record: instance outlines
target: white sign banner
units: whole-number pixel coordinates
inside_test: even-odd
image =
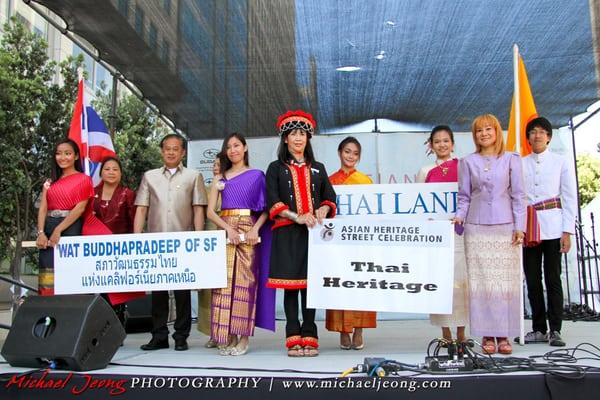
[[[308,306],[312,308],[446,314],[451,313],[452,307],[454,247],[454,230],[450,221],[418,220],[414,218],[370,217],[357,216],[325,220],[323,225],[311,229],[309,235],[308,276]]]
[[[458,189],[456,183],[421,183],[419,184],[390,184],[368,185],[338,185],[334,187],[337,195],[337,216],[397,216],[417,218],[422,220],[429,219],[451,219],[456,212],[457,202],[456,194]]]
[[[207,288],[221,288],[227,285],[226,268],[226,244],[224,231],[192,231],[180,232],[62,237],[54,252],[55,294],[105,293],[141,291],[176,290]]]

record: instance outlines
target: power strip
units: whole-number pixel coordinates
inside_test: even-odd
[[[444,371],[448,372],[469,371],[473,371],[474,367],[472,360],[468,358],[450,359],[446,356],[438,356],[436,357],[426,357],[424,366],[430,371]]]

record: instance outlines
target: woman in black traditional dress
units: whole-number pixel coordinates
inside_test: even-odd
[[[332,218],[335,214],[336,208],[335,204],[336,196],[324,166],[315,160],[310,142],[316,124],[311,114],[298,110],[288,112],[279,117],[277,124],[281,139],[278,151],[278,159],[269,165],[266,176],[269,217],[274,221],[268,287],[285,289],[284,296],[284,308],[286,316],[286,346],[290,357],[309,356],[318,356],[318,340],[314,309],[307,309],[306,304],[308,237],[308,230],[327,217]],[[298,317],[299,307],[299,294],[303,321],[301,325]]]

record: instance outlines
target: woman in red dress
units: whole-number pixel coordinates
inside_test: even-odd
[[[95,193],[93,204],[93,210],[97,218],[105,224],[110,229],[113,234],[133,233],[133,221],[135,214],[135,191],[121,185],[122,171],[122,166],[120,161],[115,157],[107,157],[103,161],[100,168],[100,175],[102,182],[94,189]]]
[[[92,206],[93,214],[114,234],[125,234],[133,232],[133,224],[136,208],[134,204],[135,198],[135,191],[121,185],[122,171],[122,165],[118,158],[114,157],[106,157],[103,161],[100,167],[100,176],[102,180],[100,184],[94,189],[95,194],[93,199]],[[121,321],[124,321],[124,308],[123,303],[128,301],[145,295],[145,292],[133,292],[129,293],[109,293],[106,296]]]
[[[61,236],[74,236],[84,234],[105,234],[110,232],[105,226],[92,215],[89,200],[94,197],[94,192],[91,178],[82,172],[78,145],[70,139],[63,139],[57,144],[52,161],[52,179],[45,182],[43,186],[37,221],[38,228],[36,245],[40,249],[39,260],[39,295],[54,295],[54,269],[53,248],[59,243]]]

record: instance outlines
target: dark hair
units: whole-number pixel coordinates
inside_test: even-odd
[[[161,139],[160,144],[160,148],[162,149],[165,141],[172,138],[176,138],[179,139],[184,150],[188,149],[187,148],[187,141],[182,135],[175,133],[170,133],[172,134],[168,134]]]
[[[530,133],[530,131],[534,129],[535,127],[539,127],[543,129],[547,132],[549,138],[552,138],[552,126],[550,122],[545,118],[540,116],[530,121],[526,126],[526,135],[527,139],[529,139]]]
[[[76,159],[74,165],[75,169],[79,172],[84,172],[82,165],[83,160],[81,160],[79,148],[76,142],[69,138],[65,138],[56,143],[54,150],[52,154],[51,163],[51,178],[54,183],[62,176],[63,172],[62,168],[59,167],[56,161],[56,155],[58,148],[61,144],[67,144],[71,146],[75,154]]]
[[[113,156],[108,156],[104,158],[101,163],[99,172],[100,176],[101,176],[103,168],[107,162],[112,161],[116,162],[122,174],[123,170],[122,165],[120,161],[117,157]]]
[[[232,163],[227,156],[227,150],[228,142],[233,138],[237,139],[246,147],[246,140],[242,134],[234,132],[226,136],[224,139],[221,150],[217,155],[220,161],[220,172],[223,176],[225,172],[232,167]],[[244,162],[247,167],[249,164],[249,160],[248,151],[246,151],[244,155]]]
[[[455,143],[454,139],[454,135],[452,129],[447,125],[436,125],[432,130],[429,137],[428,141],[431,145],[434,137],[437,132],[444,131],[448,132],[449,136],[453,145]]]
[[[355,144],[358,148],[359,157],[360,157],[362,152],[362,148],[360,143],[356,138],[352,136],[349,136],[342,140],[338,146],[338,152],[342,152],[342,151],[347,144],[351,143]]]
[[[290,153],[287,145],[285,142],[285,140],[293,130],[289,130],[281,134],[280,142],[277,153],[278,160],[283,163],[288,163],[289,160],[293,159],[293,157]],[[310,134],[305,131],[307,139],[306,147],[305,147],[304,152],[305,164],[312,164],[315,159],[311,144],[310,138]]]

